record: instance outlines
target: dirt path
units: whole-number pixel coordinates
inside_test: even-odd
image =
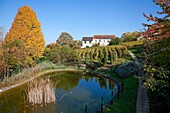
[[[13,88],[17,87],[26,83],[36,78],[45,74],[56,72],[63,71],[82,71],[82,70],[68,69],[57,69],[55,70],[48,70],[40,74],[38,74],[32,78],[29,79],[19,84],[16,84],[9,87],[5,87],[0,89],[0,93],[4,92]]]
[[[141,79],[138,79],[138,89],[137,93],[136,108],[136,113],[149,113],[149,103],[147,93],[147,89],[143,87],[142,88],[143,82]],[[129,51],[129,53],[139,67],[140,71],[139,69],[140,73],[139,71],[141,77],[144,76],[144,73],[141,67],[141,65],[139,61],[133,53]]]

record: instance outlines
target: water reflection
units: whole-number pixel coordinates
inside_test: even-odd
[[[100,102],[99,98],[102,96],[104,97],[105,96],[113,90],[115,89],[115,84],[114,82],[103,77],[91,75],[90,74],[84,75],[80,73],[70,72],[56,72],[58,73],[49,74],[34,80],[29,83],[0,94],[0,113],[53,113],[70,112],[77,113],[84,112],[84,104],[88,102],[88,108],[90,109],[94,109],[95,104],[97,104],[95,108],[98,109]]]
[[[53,83],[57,90],[58,89],[63,89],[67,91],[71,91],[69,90],[77,86],[81,79],[82,81],[83,79],[87,82],[85,83],[91,82],[95,80],[95,82],[100,84],[100,88],[103,88],[108,89],[108,85],[109,85],[109,89],[112,90],[114,89],[115,85],[115,83],[113,81],[101,76],[94,75],[90,74],[82,75],[84,74],[78,74],[73,72],[67,73],[69,72],[62,72],[58,73],[55,74],[51,75],[50,74],[50,79]]]
[[[69,92],[70,90],[71,89],[77,86],[79,82],[82,77],[82,76],[83,75],[72,72],[68,73],[69,72],[62,72],[58,73],[47,75],[47,77],[50,77],[51,82],[52,82],[56,89],[64,89],[64,90]]]

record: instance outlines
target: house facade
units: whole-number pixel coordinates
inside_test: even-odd
[[[80,48],[92,47],[93,43],[93,37],[83,37],[82,40],[82,47]]]
[[[111,39],[115,38],[115,35],[95,35],[92,37],[83,37],[82,40],[82,47],[80,48],[92,47],[92,45],[97,44],[99,44],[101,46],[105,46],[109,45],[109,44],[111,40]]]

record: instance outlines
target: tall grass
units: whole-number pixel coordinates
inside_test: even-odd
[[[34,80],[29,83],[28,90],[28,99],[30,103],[35,104],[42,104],[55,103],[56,100],[55,95],[55,91],[52,84],[49,79],[43,80],[45,79],[39,79],[41,80],[35,79],[37,80]]]
[[[23,69],[21,73],[15,74],[10,77],[11,78],[5,79],[0,83],[0,88],[3,87],[9,86],[13,84],[22,82],[34,76],[39,72],[41,72],[45,70],[52,69],[66,68],[65,67],[64,65],[58,65],[54,64],[51,62],[44,62],[40,64],[38,64],[34,67],[26,68]]]

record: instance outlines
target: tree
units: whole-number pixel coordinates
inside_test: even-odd
[[[151,25],[145,24],[144,23],[142,24],[146,27],[148,27],[148,29],[143,35],[148,38],[161,39],[168,37],[169,37],[170,33],[170,22],[169,24],[170,20],[169,18],[170,16],[170,4],[169,0],[157,0],[155,3],[161,7],[163,11],[162,12],[158,12],[158,14],[164,15],[163,16],[162,18],[154,17],[151,13],[148,17],[145,13],[143,15],[149,20],[147,21],[152,21],[155,23]]]
[[[4,27],[0,27],[0,45],[2,43],[4,34],[5,30],[4,32]]]
[[[16,41],[11,42],[13,41],[7,41],[7,42],[2,44],[2,51],[4,63],[4,67],[5,71],[4,70],[5,77],[9,78],[7,77],[11,76],[12,72],[17,70],[18,71],[20,72],[21,68],[22,68],[28,64],[27,62],[27,58],[24,56],[27,56],[22,47],[24,46],[24,42],[23,44],[22,40],[14,40]]]
[[[170,50],[169,51],[170,46],[170,4],[169,0],[155,0],[155,3],[161,7],[162,11],[157,13],[159,14],[163,14],[163,16],[159,17],[154,17],[151,13],[148,17],[145,13],[144,15],[148,20],[153,22],[154,23],[150,25],[148,24],[143,24],[144,26],[148,28],[143,34],[145,38],[143,54],[143,65],[145,72],[145,81],[144,85],[150,89],[152,93],[152,100],[151,100],[154,105],[154,109],[150,110],[152,111],[160,113],[161,112],[166,112],[170,107],[170,76],[169,78],[170,72],[170,60],[169,58]]]
[[[110,43],[108,44],[111,45],[119,45],[121,43],[121,39],[118,37],[111,39]]]
[[[59,64],[69,65],[73,65],[77,64],[78,60],[78,56],[77,52],[76,52],[71,48],[68,46],[57,46],[59,47],[51,48],[53,49],[47,48],[46,49],[45,53],[48,53],[45,55],[47,55],[46,57],[51,61],[54,63]]]
[[[126,42],[126,39],[131,36],[131,33],[129,32],[125,32],[127,33],[123,33],[121,37],[122,41],[125,42]]]
[[[36,62],[38,58],[40,58],[42,55],[44,51],[44,45],[45,43],[42,31],[41,32],[41,27],[40,23],[37,19],[35,12],[28,6],[24,6],[20,8],[19,8],[18,12],[15,18],[13,24],[12,22],[12,26],[9,31],[5,37],[4,43],[6,43],[10,41],[13,42],[16,40],[20,40],[23,41],[24,45],[23,47],[24,53],[28,53],[25,59],[27,59],[29,64],[32,65],[34,65],[29,63],[34,62]]]
[[[62,32],[58,39],[57,39],[56,43],[62,46],[65,45],[70,46],[68,47],[73,47],[73,38],[70,34],[66,32]]]
[[[73,47],[74,49],[78,49],[81,48],[82,41],[78,40],[74,40],[73,43]]]
[[[4,78],[4,72],[5,66],[5,62],[4,58],[2,45],[0,43],[0,79]]]
[[[133,33],[129,32],[123,33],[121,37],[122,41],[125,42],[136,41],[140,34],[138,31],[134,31],[136,32],[131,32]]]

